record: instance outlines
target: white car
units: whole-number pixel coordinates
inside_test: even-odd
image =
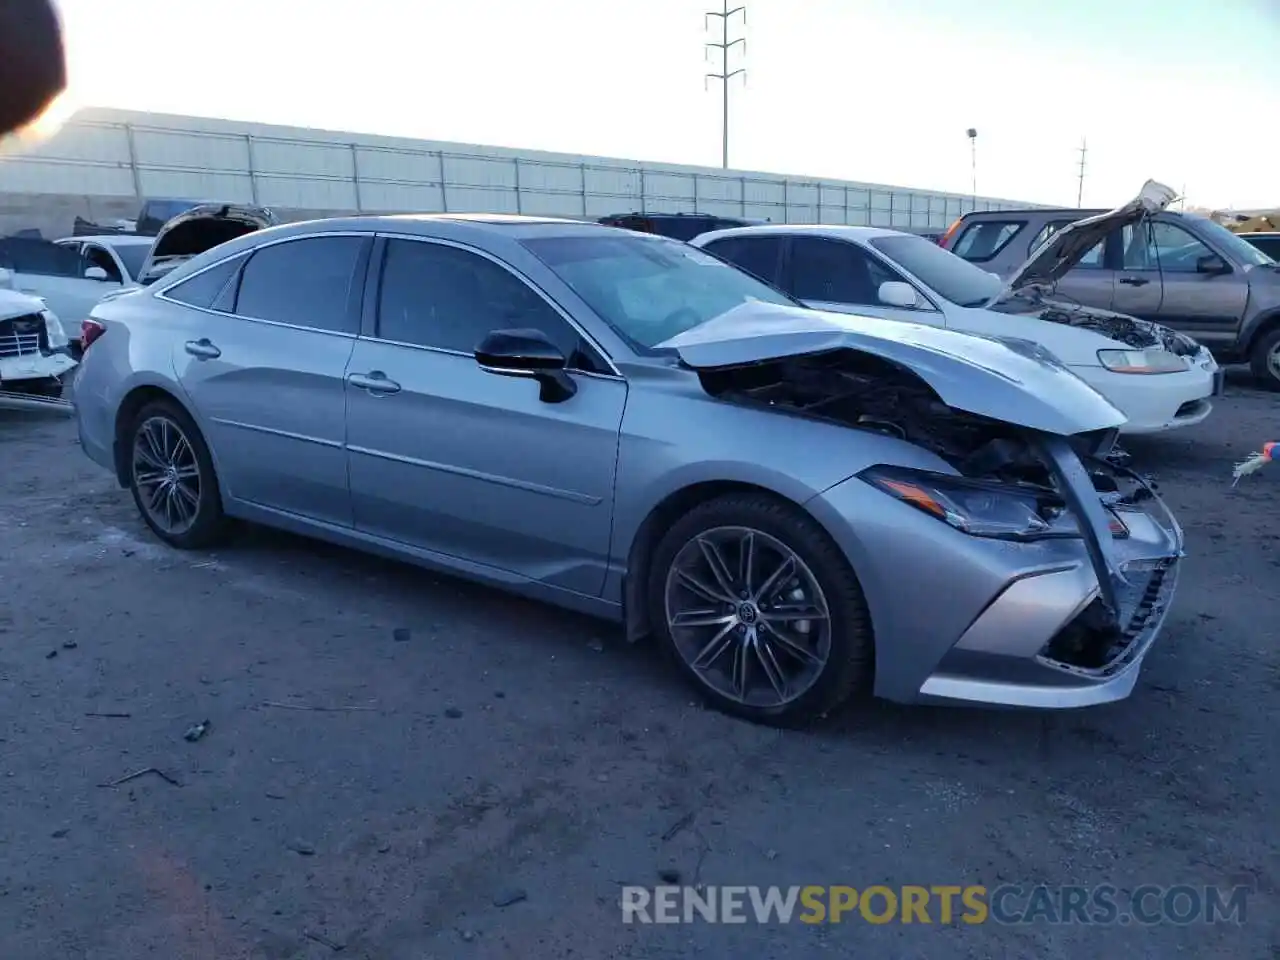
[[[1222,392],[1223,374],[1208,350],[1189,337],[1148,321],[1053,299],[1052,284],[1102,237],[1167,205],[1175,194],[1159,184],[1149,183],[1138,198],[1117,210],[1064,227],[1041,245],[1007,283],[920,236],[883,228],[836,226],[763,225],[714,231],[690,241],[819,309],[941,326],[982,336],[1031,341],[1048,350],[1128,417],[1122,433],[1154,433],[1199,423],[1212,412],[1212,397]]]
[[[153,238],[133,235],[69,237],[55,241],[28,237],[0,237],[0,267],[7,270],[7,280],[0,280],[0,287],[5,287],[43,299],[54,313],[76,327],[73,338],[77,338],[79,324],[105,294],[134,286],[140,269],[152,245]]]
[[[0,393],[10,394],[14,393],[48,397],[60,397],[62,392],[62,378],[77,366],[77,361],[69,355],[68,338],[60,321],[41,299],[8,289],[0,289]]]

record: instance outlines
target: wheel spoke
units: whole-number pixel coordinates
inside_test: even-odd
[[[736,603],[736,598],[723,592],[716,587],[709,585],[687,570],[680,569],[675,572],[677,577],[682,584],[706,600],[722,603]]]
[[[752,596],[755,559],[755,531],[748,530],[743,536],[739,545],[739,575],[738,579],[742,590]]]
[[[165,465],[162,460],[157,458],[151,448],[151,443],[148,436],[145,443],[139,443],[135,445],[135,462],[141,462],[151,469],[161,471],[165,470]]]
[[[691,664],[695,670],[705,671],[723,655],[734,643],[733,623],[725,625],[701,651]]]
[[[749,682],[748,672],[749,658],[748,644],[742,643],[735,643],[733,648],[731,684],[734,694],[739,701],[745,701]]]
[[[766,624],[769,640],[780,648],[783,653],[809,667],[821,666],[822,660],[801,643],[779,631],[771,626]]]
[[[763,582],[761,586],[754,595],[754,599],[758,600],[768,596],[775,591],[780,583],[794,574],[797,568],[795,557],[788,553],[780,564]]]
[[[182,505],[184,516],[184,520],[189,519],[193,514],[199,503],[199,499],[198,494],[189,489],[185,484],[178,483],[174,485],[175,497],[175,502]]]
[[[772,623],[790,623],[804,621],[827,620],[827,613],[814,604],[805,603],[775,605],[767,610],[762,610],[760,616],[766,621]]]
[[[697,537],[697,543],[709,568],[719,587],[731,598],[736,598],[738,590],[733,581],[733,577],[717,545],[710,539],[706,537]]]
[[[670,618],[671,627],[675,628],[720,626],[735,620],[735,616],[733,612],[725,613],[722,607],[682,611]]]
[[[199,475],[199,467],[194,464],[182,467],[177,470],[177,478],[180,480],[185,480],[198,479]]]
[[[788,685],[784,672],[778,662],[768,638],[762,633],[757,633],[756,641],[752,646],[759,663],[775,692],[780,702],[784,702],[788,699],[787,689]]]

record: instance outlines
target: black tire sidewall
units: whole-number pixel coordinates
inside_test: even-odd
[[[648,613],[655,637],[681,672],[710,705],[725,713],[772,726],[801,726],[817,721],[843,703],[851,695],[869,687],[873,672],[873,643],[870,622],[860,585],[846,557],[823,528],[800,508],[764,494],[733,494],[702,504],[678,519],[659,541],[650,566],[647,589]],[[800,698],[778,707],[764,708],[740,704],[708,687],[680,654],[667,626],[665,611],[665,584],[671,564],[682,547],[701,532],[721,526],[747,526],[774,537],[789,548],[810,568],[825,596],[832,625],[830,659],[817,681]]]
[[[165,542],[180,549],[197,549],[215,543],[224,531],[225,523],[220,491],[211,455],[200,431],[188,413],[174,402],[159,400],[144,405],[133,418],[127,434],[128,477],[130,490],[140,514],[150,530]],[[163,417],[177,424],[191,446],[200,472],[200,498],[195,522],[181,534],[171,534],[158,526],[145,508],[133,473],[133,447],[139,429],[144,422],[155,417]]]
[[[1280,379],[1270,369],[1268,361],[1269,354],[1280,342],[1280,326],[1262,335],[1255,344],[1250,359],[1251,372],[1256,380],[1266,389],[1274,391],[1280,391]]]

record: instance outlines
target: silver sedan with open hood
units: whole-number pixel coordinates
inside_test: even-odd
[[[194,257],[153,285],[98,305],[78,385],[79,434],[85,453],[117,476],[156,535],[178,548],[205,548],[223,534],[228,517],[260,522],[440,569],[623,623],[628,640],[653,636],[691,683],[717,707],[756,721],[787,725],[821,716],[860,691],[893,699],[1075,708],[1128,696],[1163,620],[1175,586],[1182,541],[1178,525],[1146,483],[1106,460],[1124,416],[1041,348],[907,323],[811,310],[712,255],[676,241],[589,224],[517,217],[442,215],[327,220],[261,230]]]

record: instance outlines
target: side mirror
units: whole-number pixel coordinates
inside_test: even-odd
[[[881,284],[878,289],[877,295],[880,302],[887,306],[910,309],[916,308],[919,302],[915,289],[906,283],[897,281],[889,281]]]
[[[107,271],[101,267],[95,266],[90,266],[85,270],[84,275],[85,279],[100,281],[107,281],[109,278]]]
[[[562,351],[540,330],[528,328],[491,331],[475,349],[474,356],[481,368],[496,375],[531,378],[539,383],[541,401],[549,403],[558,403],[569,399],[577,393],[577,386],[565,371],[568,361]]]
[[[1196,272],[1201,273],[1215,275],[1219,275],[1226,274],[1231,272],[1231,267],[1218,255],[1210,254],[1197,258],[1196,263]]]

